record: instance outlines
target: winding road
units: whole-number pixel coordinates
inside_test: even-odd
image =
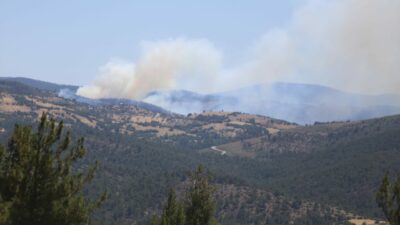
[[[220,152],[221,155],[225,155],[226,153],[226,151],[224,150],[218,149],[217,146],[212,146],[211,149],[215,151]]]

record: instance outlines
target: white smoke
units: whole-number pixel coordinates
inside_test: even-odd
[[[310,45],[304,63],[304,71],[309,73],[309,81],[316,83],[320,83],[348,90],[368,93],[389,92],[399,92],[400,82],[400,0],[365,0],[351,1],[343,0],[343,1],[324,3],[317,1],[298,12],[295,19],[297,23],[295,32],[303,37],[297,45],[304,46],[303,43]]]
[[[89,86],[85,86],[78,89],[77,94],[85,97],[92,98],[106,98],[113,97],[117,98],[130,97],[128,94],[130,93],[129,87],[134,80],[134,65],[130,63],[119,60],[113,60],[108,63],[100,68],[100,75],[93,85]]]
[[[302,7],[295,11],[291,22],[286,27],[278,27],[267,32],[253,45],[254,54],[250,60],[233,68],[222,68],[222,54],[207,40],[194,40],[180,39],[146,43],[143,48],[143,53],[137,63],[133,64],[129,63],[111,62],[105,65],[101,70],[100,76],[93,85],[80,88],[77,93],[83,96],[94,98],[109,97],[118,97],[142,99],[150,91],[161,89],[184,89],[201,92],[219,91],[224,89],[241,87],[247,85],[277,81],[286,81],[321,84],[349,91],[368,93],[400,92],[400,0],[338,0],[332,1],[310,0]]]
[[[334,87],[340,89],[355,92],[370,93],[395,92],[400,93],[400,1],[396,0],[338,0],[332,1],[312,0],[295,12],[292,21],[288,26],[274,29],[266,33],[254,47],[255,57],[245,71],[249,76],[244,81],[256,83],[270,81],[285,81],[320,84]]]
[[[93,86],[86,86],[78,89],[77,94],[87,97],[94,98],[114,97],[142,99],[149,92],[154,90],[165,89],[180,88],[184,87],[196,91],[212,91],[214,82],[213,79],[217,76],[221,66],[221,54],[214,48],[212,44],[205,40],[195,40],[177,39],[157,42],[144,42],[142,45],[143,52],[137,64],[133,64],[124,62],[117,62],[113,61],[108,63],[102,67],[100,76],[95,82]]]

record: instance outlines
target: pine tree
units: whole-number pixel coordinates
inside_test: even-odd
[[[215,212],[216,206],[213,194],[214,194],[215,189],[209,182],[209,177],[204,170],[205,169],[200,165],[192,176],[187,194],[185,203],[186,213],[186,225],[214,225],[218,224],[215,217]]]
[[[184,210],[185,212],[183,204],[179,204],[177,212],[175,218],[175,223],[173,224],[178,225],[185,225],[185,217]]]
[[[378,205],[382,210],[386,218],[389,222],[392,225],[400,225],[400,175],[397,179],[393,184],[390,184],[389,178],[387,174],[386,174],[383,179],[380,187],[376,195],[376,200]]]
[[[160,222],[159,218],[155,215],[153,215],[150,221],[150,225],[160,225],[161,222]]]
[[[170,189],[167,200],[166,204],[164,207],[163,212],[160,219],[157,216],[153,216],[150,223],[152,225],[185,225],[185,218],[183,204],[179,201],[177,200],[176,195],[174,189]]]
[[[161,217],[153,216],[150,222],[150,225],[218,225],[215,216],[215,201],[213,196],[215,189],[209,182],[209,177],[205,172],[202,166],[199,166],[197,170],[192,174],[188,188],[186,193],[184,202],[178,201],[175,192],[172,188],[168,195],[167,203],[164,207]]]
[[[71,132],[63,132],[63,122],[56,123],[54,119],[47,120],[47,116],[43,113],[37,131],[35,131],[29,126],[16,125],[12,135],[5,150],[0,150],[0,203],[3,207],[1,212],[0,220],[3,224],[22,225],[41,225],[46,224],[69,225],[81,225],[88,224],[90,214],[106,198],[104,193],[97,201],[92,202],[82,196],[81,191],[85,184],[91,181],[97,167],[97,163],[89,167],[86,173],[77,168],[72,168],[73,163],[84,157],[86,151],[84,147],[84,139],[80,138],[71,148]]]
[[[162,216],[160,225],[184,225],[184,220],[183,207],[181,203],[177,201],[175,192],[172,188],[169,192],[166,206],[164,208]]]
[[[6,224],[7,219],[8,217],[8,213],[9,203],[4,201],[0,191],[0,225]],[[4,165],[5,162],[4,155],[5,154],[4,147],[0,145],[0,185],[1,187],[1,182],[3,182],[3,180],[1,180],[1,174],[3,174],[3,169],[1,165]]]

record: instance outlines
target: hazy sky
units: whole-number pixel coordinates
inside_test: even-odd
[[[135,61],[140,51],[140,42],[145,41],[154,41],[177,38],[200,39],[206,39],[213,43],[224,55],[224,64],[233,64],[239,61],[250,44],[254,42],[265,32],[275,27],[283,26],[290,21],[294,9],[304,2],[300,0],[287,0],[283,1],[271,0],[229,0],[204,0],[200,1],[172,0],[165,1],[155,0],[119,0],[115,1],[95,0],[68,0],[63,1],[53,0],[32,1],[28,0],[0,0],[0,76],[25,76],[53,82],[73,84],[89,84],[98,75],[99,67],[107,63],[110,59],[119,58]]]
[[[251,0],[231,1],[224,0],[180,1],[176,0],[160,1],[151,0],[109,1],[70,0],[66,1],[50,0],[32,1],[0,0],[0,76],[22,76],[60,83],[84,85],[77,93],[91,98],[118,97],[141,99],[150,91],[164,89],[184,89],[204,93],[218,92],[250,85],[280,81],[319,84],[343,90],[369,94],[400,93],[400,0]]]

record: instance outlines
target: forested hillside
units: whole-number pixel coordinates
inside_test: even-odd
[[[395,116],[356,122],[342,122],[318,124],[311,126],[302,126],[262,116],[227,112],[207,112],[183,116],[170,113],[156,112],[129,104],[90,105],[58,97],[56,92],[28,86],[12,81],[0,81],[0,140],[4,145],[16,123],[29,124],[35,123],[43,111],[65,122],[65,127],[74,129],[74,137],[85,136],[88,156],[77,165],[82,168],[98,159],[101,163],[96,177],[84,193],[93,198],[106,189],[110,197],[94,215],[94,219],[103,221],[107,224],[146,224],[152,215],[160,210],[169,188],[182,186],[187,180],[189,173],[202,163],[212,173],[212,183],[217,184],[217,218],[223,224],[265,224],[267,220],[272,224],[341,224],[354,217],[383,218],[375,203],[374,195],[385,172],[400,173],[400,116]],[[223,155],[210,149],[214,145],[228,153]]]

